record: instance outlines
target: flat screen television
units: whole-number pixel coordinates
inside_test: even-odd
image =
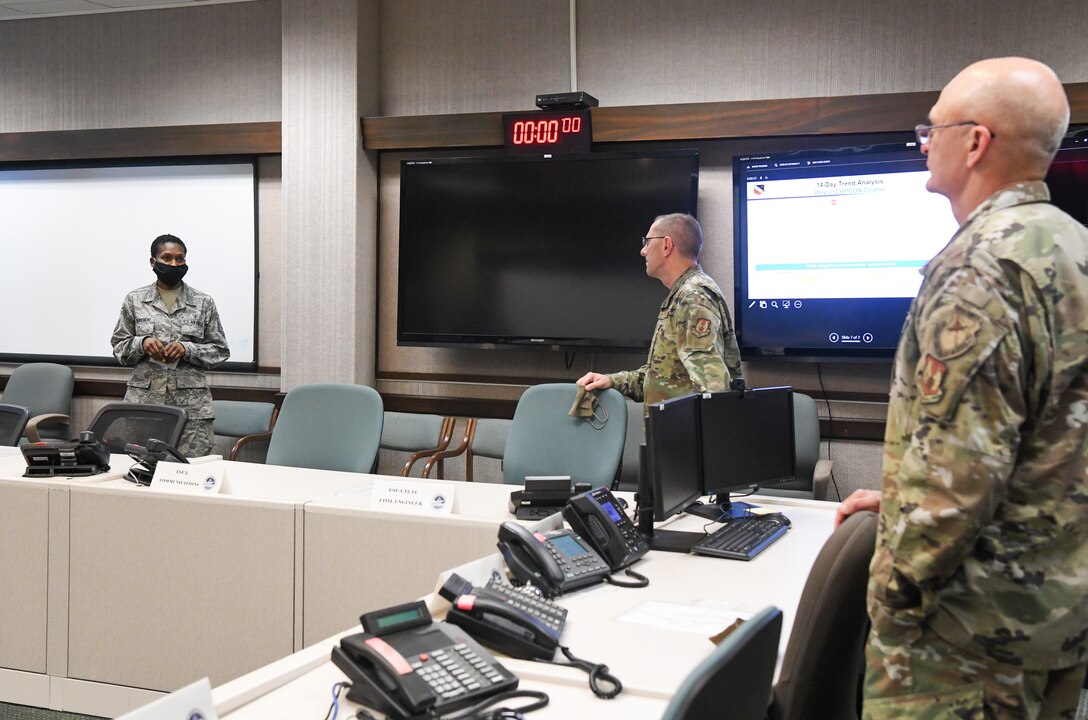
[[[945,246],[958,227],[947,199],[924,189],[929,174],[914,137],[899,143],[845,146],[834,149],[760,153],[733,157],[735,285],[734,312],[739,345],[745,358],[829,359],[878,359],[893,357],[909,305],[921,285],[920,269]],[[1054,203],[1088,225],[1088,141],[1071,137],[1062,146],[1047,177]]]
[[[401,174],[397,339],[399,345],[639,350],[647,349],[658,310],[667,292],[660,282],[646,276],[640,242],[656,215],[674,212],[696,213],[699,153],[695,150],[578,154],[549,157],[505,156],[402,161]]]

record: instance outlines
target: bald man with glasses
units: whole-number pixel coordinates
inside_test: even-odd
[[[1088,229],[1050,204],[1044,178],[1069,122],[1069,105],[1060,81],[1049,67],[1026,58],[999,58],[972,63],[945,87],[917,136],[931,174],[926,189],[947,197],[960,229],[923,271],[923,283],[907,317],[894,366],[885,441],[882,491],[858,491],[843,503],[838,519],[860,508],[880,509],[880,523],[867,594],[872,628],[866,650],[863,719],[914,718],[1075,718],[1088,656]]]

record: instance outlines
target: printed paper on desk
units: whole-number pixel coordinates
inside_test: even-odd
[[[374,483],[371,496],[370,509],[433,515],[450,515],[453,508],[455,493],[453,485],[405,480],[377,479]]]
[[[197,494],[219,494],[223,484],[223,468],[189,464],[159,461],[156,466],[150,489],[166,492]]]

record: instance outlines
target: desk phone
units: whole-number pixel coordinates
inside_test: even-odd
[[[434,717],[475,703],[491,695],[517,688],[518,679],[463,630],[443,622],[434,622],[424,602],[417,601],[364,614],[360,619],[365,632],[344,637],[332,652],[332,660],[347,676],[352,683],[348,699],[384,713],[391,718],[406,720]]]

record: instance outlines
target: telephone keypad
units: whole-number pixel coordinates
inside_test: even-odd
[[[464,643],[458,643],[447,648],[435,650],[428,654],[420,654],[411,665],[414,671],[430,686],[433,691],[444,699],[451,699],[493,684],[504,682],[506,678],[496,670],[492,664],[485,661]]]
[[[485,591],[500,600],[543,621],[554,633],[556,639],[562,634],[568,610],[553,602],[536,597],[492,577],[488,582]]]

